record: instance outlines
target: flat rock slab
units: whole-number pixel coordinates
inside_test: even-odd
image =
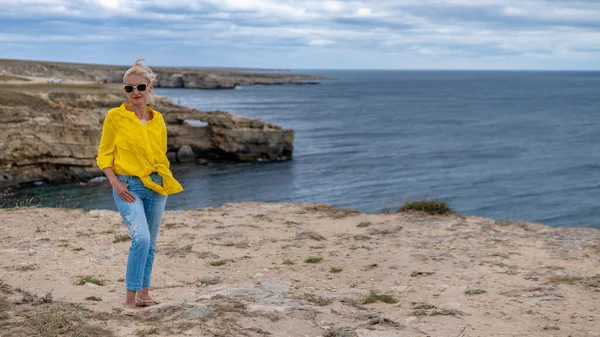
[[[289,299],[282,296],[289,288],[288,284],[282,281],[278,278],[269,278],[261,281],[261,288],[251,285],[246,284],[239,288],[218,288],[211,294],[199,296],[198,301],[209,300],[216,298],[223,298],[237,301],[244,302],[251,311],[262,312],[282,312],[288,310],[303,310],[312,311],[316,313],[330,313],[330,310],[322,307],[310,305],[307,301],[294,299]]]
[[[269,278],[261,281],[261,288],[276,295],[280,296],[289,290],[289,286],[287,283],[283,282],[278,278]]]
[[[141,315],[154,316],[162,316],[166,317],[174,314],[179,313],[178,317],[193,320],[217,316],[216,310],[200,304],[180,302],[170,302],[168,303],[162,303],[157,305],[144,308],[139,310]]]

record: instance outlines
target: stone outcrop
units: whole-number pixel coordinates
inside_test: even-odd
[[[45,181],[53,182],[86,179],[102,174],[95,163],[103,119],[109,108],[119,106],[124,98],[115,87],[97,84],[90,86],[63,86],[56,88],[41,86],[17,86],[0,88],[0,189],[26,182]],[[288,159],[292,157],[294,132],[257,119],[251,119],[220,111],[208,112],[178,106],[166,99],[158,98],[155,108],[165,116],[169,137],[168,149],[170,158],[178,158],[177,152],[183,147],[185,154],[182,158],[194,160],[199,159],[237,161],[264,161]]]
[[[232,89],[239,85],[317,84],[323,77],[311,75],[293,74],[286,71],[272,72],[245,70],[197,68],[174,68],[152,67],[158,76],[154,84],[158,87],[182,88],[219,89]],[[0,60],[0,74],[4,73],[9,74],[32,77],[54,77],[67,78],[72,80],[87,81],[103,83],[122,83],[122,76],[128,67],[121,66],[98,65],[67,63],[12,60]]]

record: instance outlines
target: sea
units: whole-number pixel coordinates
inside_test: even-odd
[[[371,213],[394,211],[406,202],[437,199],[444,201],[458,213],[488,217],[496,220],[537,222],[556,227],[600,227],[600,71],[345,71],[303,70],[296,72],[320,75],[326,79],[314,85],[240,86],[233,90],[155,89],[155,93],[169,98],[175,103],[207,111],[220,110],[263,120],[295,131],[293,159],[285,161],[229,164],[193,165],[174,165],[173,172],[186,190],[169,198],[166,208],[172,210],[217,207],[227,203],[243,201],[279,202],[314,202]],[[98,183],[41,184],[13,191],[2,197],[17,204],[92,209],[116,209],[109,184],[105,181]]]

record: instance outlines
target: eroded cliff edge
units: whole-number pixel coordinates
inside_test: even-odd
[[[53,182],[86,179],[102,174],[95,163],[103,120],[108,109],[119,106],[125,99],[118,86],[98,84],[76,85],[57,85],[35,84],[14,85],[0,84],[0,189],[24,183],[39,181]],[[291,158],[293,151],[294,131],[256,119],[251,119],[220,111],[202,111],[179,106],[164,98],[159,98],[154,108],[162,113],[166,121],[169,137],[168,150],[171,161],[191,162],[200,159],[241,161],[278,160]]]

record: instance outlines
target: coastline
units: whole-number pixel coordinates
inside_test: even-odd
[[[125,98],[118,85],[80,82],[57,84],[44,83],[40,80],[17,84],[0,82],[0,138],[10,140],[0,143],[0,190],[22,184],[44,181],[51,182],[85,181],[102,175],[95,162],[103,121],[107,111],[122,104]],[[258,119],[249,118],[222,111],[203,111],[178,105],[163,97],[158,96],[153,107],[162,113],[166,123],[169,140],[167,154],[172,163],[195,163],[202,165],[209,161],[239,162],[276,161],[293,158],[294,129],[286,129]]]
[[[250,69],[212,68],[168,67],[152,67],[158,76],[154,84],[156,88],[185,88],[208,89],[233,89],[239,85],[297,85],[316,84],[325,79],[321,76],[303,74],[286,71],[258,71]],[[66,83],[98,83],[121,84],[123,74],[130,66],[105,65],[40,61],[35,61],[0,59],[0,75],[20,76],[31,81],[38,79],[46,80],[51,77],[58,77]]]
[[[417,213],[367,214],[310,203],[254,203],[246,202],[188,211],[166,211],[158,243],[153,292],[163,303],[160,308],[142,309],[132,320],[125,320],[118,314],[124,292],[122,280],[129,243],[118,239],[127,232],[117,212],[34,208],[1,209],[0,263],[3,274],[0,295],[4,300],[2,328],[13,336],[29,336],[37,326],[25,323],[34,317],[36,322],[53,317],[39,314],[52,310],[83,319],[69,325],[71,334],[85,325],[89,331],[102,330],[89,336],[128,336],[151,330],[158,336],[203,335],[208,336],[508,336],[597,336],[600,326],[597,316],[600,282],[597,272],[600,230],[587,228],[553,228],[539,224],[497,221],[473,216],[433,216]],[[105,285],[75,285],[84,274],[103,280]],[[36,295],[38,300],[17,305],[26,293]],[[54,303],[44,303],[40,299],[50,292]],[[311,258],[322,258],[318,263],[306,263]]]

